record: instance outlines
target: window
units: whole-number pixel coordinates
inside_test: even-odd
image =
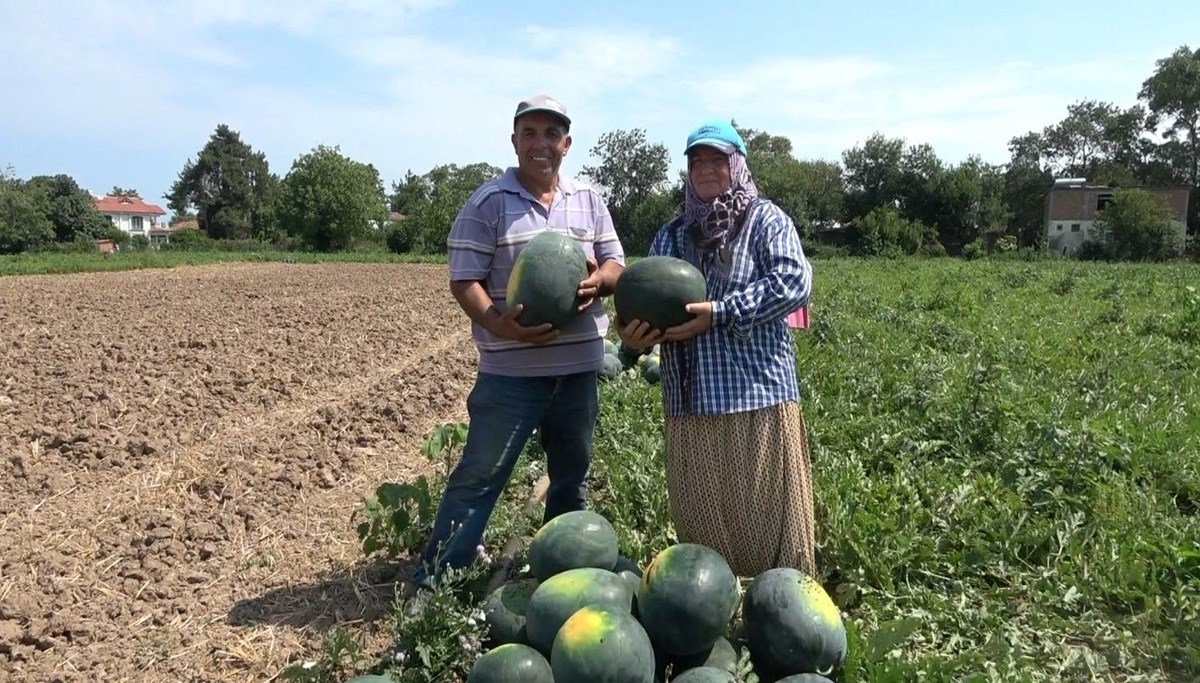
[[[1071,232],[1080,232],[1081,228],[1081,224],[1077,223],[1073,223],[1071,226]]]
[[[1063,232],[1064,227],[1062,223],[1058,223],[1057,225],[1056,223],[1056,230],[1061,232],[1062,230]]]
[[[1102,193],[1098,195],[1096,211],[1100,211],[1106,208],[1113,198],[1113,193]]]

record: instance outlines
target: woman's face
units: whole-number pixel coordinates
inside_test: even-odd
[[[702,201],[710,201],[718,196],[730,187],[731,181],[728,159],[726,155],[717,149],[706,146],[697,146],[689,153],[689,179],[696,194]]]

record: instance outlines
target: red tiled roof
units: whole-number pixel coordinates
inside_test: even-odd
[[[102,198],[93,198],[94,204],[99,212],[107,214],[116,213],[151,215],[165,215],[165,211],[157,205],[145,203],[140,197],[120,197],[106,196]]]

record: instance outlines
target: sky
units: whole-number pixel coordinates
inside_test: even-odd
[[[1158,60],[1182,45],[1200,46],[1192,0],[1090,3],[881,1],[738,2],[617,0],[581,4],[418,0],[0,0],[0,165],[21,178],[65,172],[96,195],[121,185],[166,208],[165,195],[188,159],[194,159],[219,124],[228,124],[283,178],[296,158],[320,145],[337,146],[348,157],[376,166],[387,189],[409,171],[421,174],[440,164],[488,162],[503,169],[515,162],[509,137],[517,101],[541,92],[562,100],[573,119],[573,143],[561,170],[573,177],[595,160],[590,151],[603,132],[640,128],[670,151],[672,174],[683,165],[682,145],[691,129],[714,116],[791,139],[796,158],[835,160],[876,132],[914,144],[927,143],[949,164],[976,155],[991,163],[1007,162],[1009,139],[1062,121],[1070,104],[1087,98],[1129,107]]]

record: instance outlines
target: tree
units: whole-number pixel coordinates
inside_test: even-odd
[[[319,145],[312,151],[299,157],[282,183],[278,206],[280,223],[288,234],[301,237],[306,243],[321,251],[339,251],[351,247],[356,239],[368,236],[388,220],[387,202],[382,182],[374,166],[354,161],[340,153],[340,148]]]
[[[793,219],[802,235],[811,232],[812,221],[809,216],[809,204],[804,185],[804,169],[792,153],[793,146],[788,138],[753,129],[743,129],[733,120],[733,125],[745,141],[747,149],[747,164],[754,178],[759,194],[775,203]]]
[[[822,229],[844,220],[845,216],[846,192],[841,164],[824,160],[800,160],[798,165],[799,179],[798,185],[800,194],[804,197],[807,222],[817,229]],[[801,221],[802,217],[796,216],[794,220]]]
[[[1112,201],[1097,214],[1096,225],[1112,258],[1120,260],[1163,260],[1179,254],[1182,248],[1181,238],[1169,206],[1159,198],[1142,189],[1115,189]]]
[[[1084,100],[1068,106],[1068,115],[1057,124],[1044,128],[1040,136],[1040,145],[1047,161],[1053,172],[1060,177],[1083,177],[1092,182],[1117,186],[1128,186],[1142,182],[1147,168],[1154,154],[1154,144],[1141,136],[1145,126],[1146,112],[1140,105],[1123,110],[1111,104],[1089,100]]]
[[[1156,72],[1144,81],[1138,97],[1146,102],[1150,112],[1145,122],[1147,130],[1155,130],[1165,124],[1162,135],[1168,140],[1181,142],[1184,148],[1182,173],[1180,180],[1194,188],[1200,186],[1200,49],[1192,51],[1185,45],[1178,48],[1168,57],[1156,61]]]
[[[394,184],[390,206],[405,214],[400,229],[405,233],[401,242],[414,252],[431,253],[446,253],[449,230],[465,202],[480,185],[501,175],[503,170],[484,162],[461,166],[454,164],[439,165],[420,177],[408,171],[404,183]]]
[[[878,207],[899,205],[903,190],[903,174],[901,165],[904,154],[904,139],[888,139],[880,133],[873,133],[862,146],[856,146],[843,153],[843,166],[845,170],[846,194],[846,210],[849,218],[861,217]]]
[[[638,233],[634,225],[634,214],[638,205],[655,193],[663,191],[668,178],[669,154],[666,146],[660,143],[648,143],[644,129],[610,131],[602,134],[590,153],[599,162],[594,166],[584,166],[580,174],[599,185],[617,232],[626,249],[649,242],[649,237]]]
[[[119,186],[115,186],[108,192],[108,196],[115,197],[127,197],[140,198],[140,194],[136,189],[128,188],[123,188]]]
[[[927,223],[937,227],[939,241],[952,253],[983,235],[999,236],[1007,231],[1008,215],[1009,211],[1003,199],[1004,177],[999,167],[984,163],[978,156],[971,156],[966,161],[947,170],[939,175],[929,193],[933,197],[936,209]]]
[[[264,154],[256,152],[225,124],[220,124],[194,162],[189,158],[168,193],[169,207],[173,213],[183,213],[195,207],[199,227],[213,238],[233,238],[268,237],[274,228],[273,207],[278,187],[278,179],[271,174]]]
[[[69,242],[78,238],[91,239],[102,235],[112,226],[111,221],[97,211],[91,194],[80,187],[72,177],[64,174],[36,176],[29,179],[26,190],[33,194],[40,209],[53,225],[56,241]]]
[[[1045,153],[1043,139],[1037,132],[1031,132],[1014,138],[1009,142],[1010,160],[1004,173],[1003,200],[1007,207],[1009,232],[1016,235],[1019,246],[1032,247],[1041,245],[1045,235],[1045,197],[1053,185],[1053,174],[1048,164],[1044,163]]]
[[[37,249],[52,241],[55,235],[54,226],[44,213],[35,192],[31,191],[25,184],[13,177],[11,170],[0,171],[0,254],[12,254]]]

